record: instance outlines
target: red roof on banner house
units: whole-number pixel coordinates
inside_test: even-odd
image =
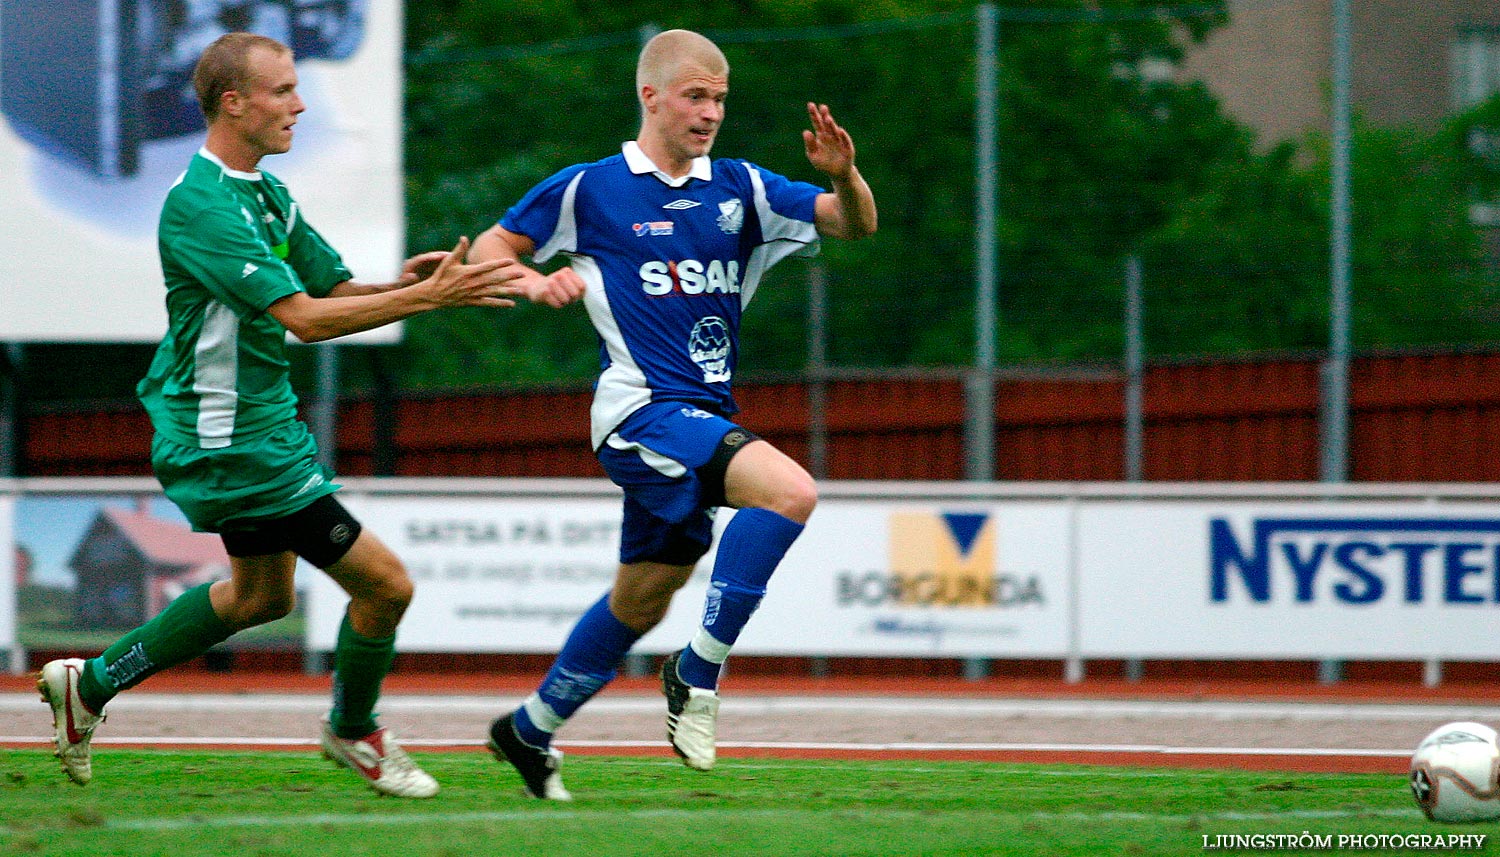
[[[147,560],[157,564],[179,566],[198,566],[208,564],[229,565],[228,556],[219,537],[210,533],[195,532],[184,524],[155,517],[144,511],[115,507],[106,507],[102,513],[116,528],[138,548]]]

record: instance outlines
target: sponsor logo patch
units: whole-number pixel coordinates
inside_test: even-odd
[[[678,261],[653,260],[643,263],[639,270],[643,292],[654,297],[677,293],[689,295],[738,294],[741,290],[739,279],[739,264],[737,260],[730,260],[726,263],[714,258],[707,263],[692,258]]]
[[[641,222],[633,224],[632,228],[636,236],[665,236],[672,235],[674,230],[674,223],[670,221],[656,221],[652,222]]]

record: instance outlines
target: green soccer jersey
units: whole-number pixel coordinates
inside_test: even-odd
[[[269,173],[232,171],[204,148],[169,192],[159,222],[159,251],[166,287],[168,330],[137,392],[157,432],[178,444],[206,449],[225,448],[296,419],[296,400],[289,378],[285,328],[265,310],[276,301],[301,290],[319,298],[352,275],[329,244],[304,220],[284,185]]]

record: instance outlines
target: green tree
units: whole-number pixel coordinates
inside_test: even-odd
[[[1326,137],[1315,136],[1220,165],[1205,191],[1183,201],[1170,221],[1148,238],[1143,253],[1148,273],[1147,341],[1153,353],[1181,355],[1279,349],[1319,350],[1327,346],[1329,317],[1329,147]],[[1500,99],[1483,109],[1454,119],[1437,132],[1356,124],[1352,147],[1352,341],[1357,350],[1493,342],[1498,295],[1479,232],[1470,221],[1469,204],[1477,196],[1493,195],[1494,173],[1466,147],[1469,130],[1500,114]]]
[[[440,246],[457,233],[484,229],[531,185],[559,167],[604,156],[636,131],[633,73],[637,29],[647,23],[703,29],[718,38],[733,66],[729,117],[715,153],[748,158],[792,177],[817,181],[798,145],[805,101],[828,101],[856,138],[861,168],[878,193],[883,229],[871,240],[824,246],[831,283],[830,355],[836,363],[862,365],[951,364],[969,361],[973,318],[973,5],[953,2],[755,2],[694,4],[656,21],[661,7],[641,2],[517,4],[500,0],[459,4],[417,0],[410,5],[412,64],[408,77],[408,157],[412,246]],[[1143,67],[1179,58],[1184,44],[1205,34],[1223,15],[1151,19],[1114,23],[1007,22],[1003,40],[1005,290],[1001,309],[1008,357],[1090,357],[1101,338],[1117,337],[1117,314],[1099,298],[1117,291],[1121,250],[1166,219],[1173,202],[1204,184],[1214,162],[1247,151],[1246,134],[1221,114],[1205,90],[1143,76]],[[409,382],[486,383],[586,375],[595,357],[581,312],[526,312],[435,315],[411,322],[405,364]],[[789,370],[804,363],[805,268],[789,262],[774,270],[746,316],[744,368]],[[1033,8],[1056,19],[1100,6],[1061,1]],[[1156,7],[1154,3],[1114,0],[1101,8],[1117,14]],[[545,46],[539,32],[582,48],[565,52]],[[519,51],[494,46],[535,44]]]
[[[933,0],[712,1],[671,10],[637,0],[616,3],[410,0],[407,103],[409,241],[414,250],[443,245],[486,228],[533,184],[563,166],[608,155],[637,131],[632,69],[644,26],[702,29],[719,40],[732,64],[729,116],[714,154],[750,159],[794,178],[819,182],[800,151],[804,101],[826,101],[855,137],[861,166],[881,206],[881,231],[866,242],[827,242],[823,261],[830,278],[829,356],[837,365],[960,365],[972,360],[974,305],[974,28],[972,4]],[[1327,340],[1329,144],[1319,135],[1260,146],[1203,85],[1170,73],[1188,48],[1227,20],[1223,3],[1183,5],[1166,15],[1150,0],[1054,0],[1001,8],[1000,352],[1004,360],[1111,360],[1120,353],[1122,260],[1137,252],[1147,263],[1147,348],[1157,356],[1323,347]],[[1488,341],[1495,286],[1466,206],[1477,195],[1494,198],[1500,174],[1468,151],[1469,128],[1500,127],[1493,104],[1436,132],[1358,126],[1355,144],[1355,345],[1359,348]],[[454,386],[588,378],[598,365],[595,340],[580,307],[557,311],[524,307],[511,311],[432,314],[412,321],[397,364],[401,386]],[[746,315],[742,370],[794,370],[805,363],[806,267],[790,261],[773,269]]]

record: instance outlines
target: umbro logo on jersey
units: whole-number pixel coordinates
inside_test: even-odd
[[[242,278],[247,277],[259,269],[256,264],[247,262],[242,271]]]
[[[699,206],[702,203],[687,199],[679,199],[661,206],[666,210],[684,210]]]

